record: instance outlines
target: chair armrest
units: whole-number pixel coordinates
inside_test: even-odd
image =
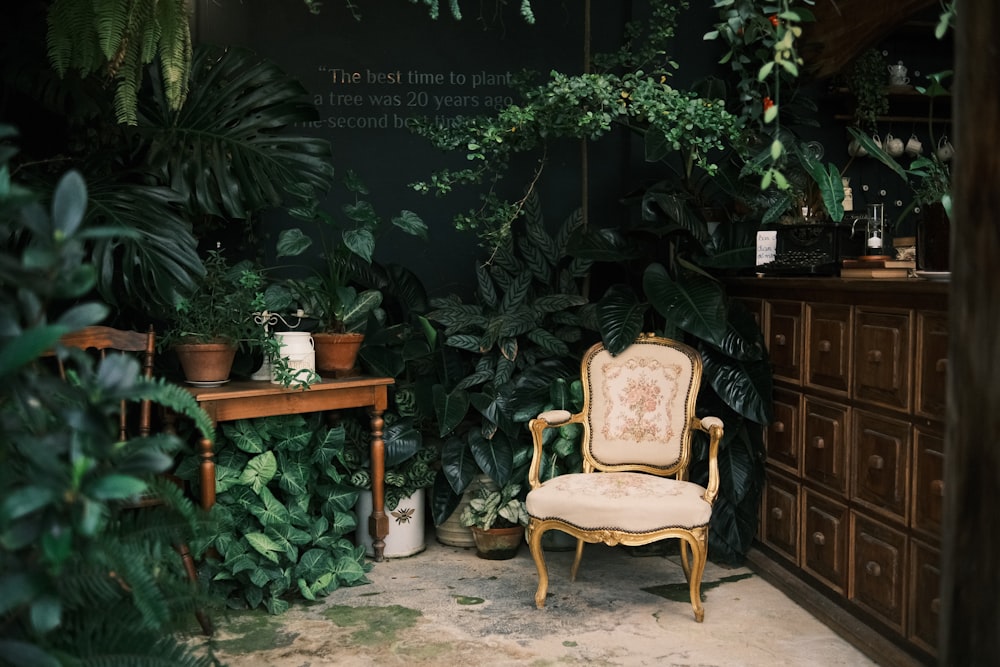
[[[529,468],[528,479],[530,488],[534,489],[541,485],[540,476],[540,468],[542,460],[543,440],[543,431],[548,428],[557,428],[572,423],[579,423],[583,421],[583,413],[573,414],[566,410],[549,410],[540,414],[529,422],[529,428],[532,434],[533,450],[531,464]]]
[[[539,414],[536,418],[545,421],[548,426],[556,426],[563,425],[571,419],[572,415],[568,410],[549,410]]]
[[[718,492],[720,480],[718,465],[718,452],[724,431],[724,423],[719,417],[707,416],[700,419],[692,418],[693,426],[698,429],[709,433],[710,439],[708,456],[709,470],[709,479],[706,487],[705,500],[712,504]]]

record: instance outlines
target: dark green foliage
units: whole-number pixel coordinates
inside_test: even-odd
[[[100,321],[108,310],[99,304],[75,302],[95,284],[95,266],[84,261],[86,242],[112,232],[84,224],[87,193],[81,176],[68,173],[54,192],[50,213],[35,202],[33,194],[10,181],[7,162],[12,150],[0,150],[0,422],[0,598],[0,661],[19,667],[68,664],[162,664],[165,655],[172,665],[212,665],[212,656],[197,657],[172,637],[171,631],[194,622],[195,594],[171,545],[209,533],[203,517],[179,489],[157,475],[169,468],[182,443],[177,437],[161,434],[118,442],[117,416],[122,399],[129,403],[148,398],[192,420],[204,437],[212,437],[210,422],[187,391],[159,380],[143,379],[136,359],[113,355],[98,363],[79,350],[56,350],[72,371],[65,382],[38,358],[65,333]],[[153,493],[166,504],[154,510],[133,511],[122,506],[143,493]],[[0,139],[14,135],[10,128],[0,126]]]
[[[216,458],[217,500],[212,512],[218,526],[216,535],[199,545],[204,549],[213,548],[219,553],[218,559],[208,559],[203,566],[211,580],[210,593],[235,608],[265,607],[273,615],[287,610],[290,596],[314,600],[343,586],[364,583],[369,566],[364,561],[364,546],[354,546],[345,536],[358,525],[352,510],[359,494],[333,463],[344,454],[345,427],[328,428],[322,425],[322,414],[309,414],[244,420],[223,424]],[[198,460],[192,455],[176,474],[197,482]]]
[[[582,285],[590,263],[567,256],[569,237],[582,223],[577,213],[566,220],[553,237],[546,232],[535,195],[528,198],[523,226],[496,250],[489,263],[477,268],[477,302],[468,305],[455,296],[433,301],[434,310],[426,317],[444,326],[445,345],[465,352],[464,358],[473,362],[462,378],[436,384],[432,391],[440,438],[445,438],[441,454],[443,483],[435,483],[433,504],[436,523],[441,523],[474,476],[482,472],[502,486],[511,481],[521,483],[530,460],[530,436],[523,424],[525,414],[537,414],[548,400],[549,384],[557,377],[573,376],[583,348],[590,342],[584,332],[595,329],[591,308],[587,308]]]
[[[438,452],[430,443],[424,444],[424,436],[415,426],[414,416],[401,417],[394,412],[387,411],[383,416],[385,424],[383,432],[385,451],[384,497],[386,510],[394,510],[401,499],[408,497],[418,489],[430,487],[434,481],[436,473],[432,466],[438,457]],[[352,486],[364,489],[371,489],[371,433],[361,426],[361,420],[344,422],[346,441],[343,453],[335,460],[338,469],[342,470]],[[406,405],[397,408],[406,411]],[[399,401],[399,392],[394,395]]]
[[[135,127],[122,126],[107,119],[104,89],[93,81],[53,83],[37,71],[42,65],[19,53],[20,79],[2,83],[18,87],[26,104],[58,119],[60,143],[35,142],[36,154],[25,155],[19,171],[33,183],[54,182],[58,175],[52,165],[73,166],[86,175],[91,190],[87,222],[114,230],[114,236],[95,237],[87,250],[98,272],[97,288],[103,301],[124,309],[140,303],[156,317],[171,313],[176,297],[192,293],[204,273],[196,241],[220,225],[248,224],[252,216],[269,207],[300,207],[331,185],[333,173],[329,143],[289,131],[291,126],[317,117],[303,87],[273,64],[244,50],[197,48],[191,72],[192,92],[180,109],[173,106],[159,77],[152,76],[141,92]],[[33,87],[23,80],[38,80]]]
[[[709,544],[713,559],[738,563],[750,546],[756,531],[757,506],[763,478],[762,426],[771,420],[771,376],[762,334],[746,309],[726,297],[724,284],[698,265],[706,259],[731,254],[720,231],[709,235],[705,220],[678,203],[684,194],[658,189],[643,198],[647,221],[630,229],[589,231],[572,246],[581,256],[607,259],[614,256],[608,248],[648,248],[651,252],[632,265],[641,267],[641,274],[631,276],[631,283],[611,286],[598,303],[596,310],[604,343],[615,354],[632,342],[639,331],[656,331],[696,346],[704,360],[702,386],[698,404],[699,414],[722,417],[726,430],[718,458],[723,480],[713,514]],[[707,440],[699,433],[696,438],[693,481],[707,481]],[[652,254],[666,245],[669,253]]]

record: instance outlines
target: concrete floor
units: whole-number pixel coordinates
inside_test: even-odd
[[[705,623],[695,623],[678,555],[639,557],[622,548],[587,545],[577,582],[568,581],[572,552],[546,552],[551,582],[545,610],[537,610],[532,603],[538,576],[526,545],[512,561],[488,561],[477,558],[474,550],[441,545],[430,533],[423,553],[375,564],[368,576],[371,584],[337,590],[319,603],[294,603],[289,612],[277,618],[262,612],[238,612],[214,619],[218,629],[212,641],[219,657],[234,667],[299,667],[387,665],[598,665],[799,666],[871,665],[876,664],[747,568],[726,569],[709,563],[703,579]]]

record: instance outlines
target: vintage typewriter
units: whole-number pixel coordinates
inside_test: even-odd
[[[756,270],[767,275],[802,276],[837,276],[841,256],[851,247],[857,244],[857,239],[850,239],[851,230],[850,225],[829,223],[798,224],[782,225],[777,227],[777,242],[773,261],[758,265]]]

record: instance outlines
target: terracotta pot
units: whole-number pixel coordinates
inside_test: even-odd
[[[364,339],[363,333],[313,333],[313,339],[315,346],[315,356],[316,370],[321,373],[332,374],[341,373],[352,370],[355,366],[359,350]]]
[[[237,348],[233,343],[214,342],[216,343],[181,343],[174,345],[174,349],[180,361],[186,380],[193,383],[222,382],[228,380],[235,356]]]
[[[495,560],[511,559],[516,555],[524,538],[524,529],[521,525],[510,528],[492,528],[486,531],[474,526],[471,529],[476,546],[477,554],[480,558]]]

